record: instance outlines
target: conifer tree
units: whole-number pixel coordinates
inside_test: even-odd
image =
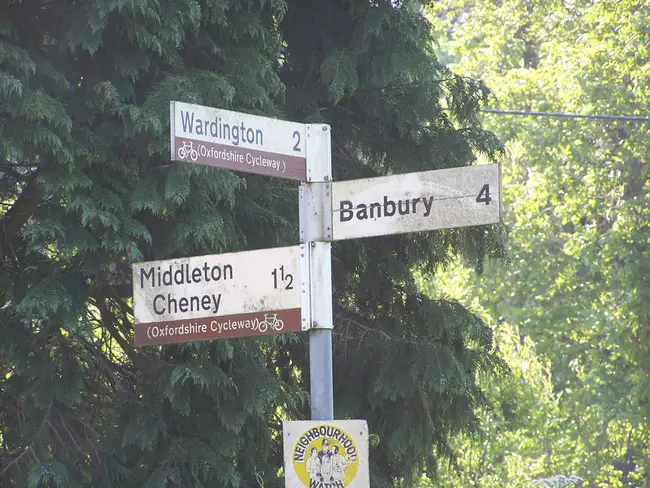
[[[306,334],[190,343],[137,349],[132,346],[131,262],[297,244],[297,184],[169,160],[169,100],[176,100],[304,122],[325,122],[332,126],[334,176],[338,180],[474,164],[479,152],[496,159],[501,149],[497,140],[479,126],[476,113],[489,93],[481,83],[453,75],[432,55],[429,24],[406,2],[283,0],[180,0],[8,1],[0,8],[0,485],[20,487],[281,487],[282,481],[281,419],[309,417]],[[478,227],[337,243],[334,247],[335,339],[335,401],[337,418],[365,418],[380,442],[371,449],[372,486],[393,486],[424,470],[434,471],[439,457],[448,454],[448,438],[475,425],[475,407],[483,401],[475,377],[500,365],[488,326],[455,302],[430,300],[418,294],[410,272],[415,268],[433,272],[455,254],[463,255],[480,268],[483,256],[501,254],[499,228]]]

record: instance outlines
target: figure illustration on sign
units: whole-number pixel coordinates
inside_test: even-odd
[[[188,141],[184,141],[182,146],[178,150],[178,157],[181,159],[185,159],[189,156],[190,161],[196,161],[198,158],[198,153],[197,149],[193,148],[193,143]]]
[[[350,459],[340,454],[340,447],[336,445],[330,446],[329,439],[323,439],[320,452],[316,447],[311,447],[310,452],[310,457],[305,460],[306,464],[305,469],[309,475],[310,488],[336,488],[345,486],[344,481],[345,471],[350,463]]]
[[[353,486],[362,486],[356,481],[360,463],[359,453],[356,440],[351,434],[336,426],[325,424],[312,427],[296,435],[291,455],[292,463],[291,478],[297,477],[298,485],[292,481],[288,486],[303,486],[307,488],[349,488]]]
[[[322,461],[322,457],[328,454],[329,450],[329,441],[326,437],[325,439],[323,439],[321,446],[321,450],[319,454],[319,459],[320,457]]]
[[[314,446],[311,450],[311,454],[307,461],[306,470],[309,474],[310,478],[310,485],[318,484],[320,481],[321,465],[321,461],[318,454],[317,448]]]
[[[262,333],[266,332],[268,328],[277,332],[279,332],[284,328],[284,324],[282,320],[277,318],[277,314],[272,314],[269,318],[269,314],[264,313],[264,320],[259,321],[258,328],[259,332]]]
[[[332,461],[331,456],[332,454],[329,449],[329,443],[328,439],[324,439],[322,443],[322,449],[320,454],[321,458],[321,475],[323,483],[330,483],[332,480]]]
[[[332,446],[331,450],[332,452],[331,458],[332,464],[332,480],[335,484],[343,481],[345,470],[349,463],[348,459],[339,453],[339,446]]]

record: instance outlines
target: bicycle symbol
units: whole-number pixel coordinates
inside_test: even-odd
[[[198,153],[197,149],[193,148],[193,142],[184,141],[182,146],[178,150],[178,156],[180,159],[184,159],[188,158],[192,161],[196,161],[198,158]]]
[[[283,329],[284,325],[283,321],[277,318],[277,313],[269,317],[269,314],[264,314],[264,320],[260,320],[258,324],[258,329],[260,333],[264,333],[269,328],[277,332],[281,331]]]

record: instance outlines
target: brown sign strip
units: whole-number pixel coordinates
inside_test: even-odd
[[[265,335],[301,331],[301,312],[300,308],[268,312],[259,312],[194,319],[139,324],[135,324],[135,347],[140,346],[226,338]]]
[[[238,171],[297,180],[306,181],[306,158],[266,152],[247,148],[216,144],[199,140],[175,137],[174,142],[175,151],[174,160],[205,165]]]

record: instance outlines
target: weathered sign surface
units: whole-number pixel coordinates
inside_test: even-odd
[[[172,101],[170,105],[171,127],[171,160],[208,165],[238,171],[298,180],[306,181],[306,148],[307,126],[303,124],[209,107]]]
[[[298,331],[302,330],[301,299],[302,292],[301,268],[305,250],[301,245],[252,251],[138,263],[133,265],[133,287],[136,346]]]
[[[332,183],[332,239],[337,240],[478,225],[501,222],[501,210],[500,169],[498,163],[468,167],[463,167]]]
[[[325,420],[321,421],[283,421],[283,444],[286,488],[369,488],[368,441],[368,426],[365,420]]]

